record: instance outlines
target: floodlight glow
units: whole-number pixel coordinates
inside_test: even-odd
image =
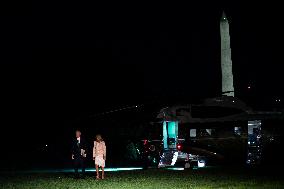
[[[140,167],[125,167],[123,168],[105,168],[105,171],[107,172],[111,172],[126,171],[141,170],[144,168]],[[97,170],[94,168],[90,168],[86,169],[86,172],[94,172]]]
[[[36,169],[36,170],[20,171],[23,173],[70,173],[74,172],[74,169]],[[105,168],[104,170],[107,172],[111,172],[126,171],[130,171],[141,170],[144,168],[140,167],[127,167],[123,168]],[[94,168],[86,168],[86,172],[94,172],[97,170]]]
[[[166,149],[168,145],[167,142],[167,136],[168,138],[167,133],[167,123],[165,120],[163,123],[163,139],[164,149]]]
[[[168,132],[169,138],[176,138],[176,133],[177,135],[176,130],[176,123],[174,122],[168,122]]]
[[[178,153],[179,152],[175,152],[172,159],[171,165],[175,165],[176,161],[177,161]]]
[[[198,167],[205,167],[205,162],[202,162],[198,161]]]
[[[170,167],[165,169],[169,170],[182,171],[184,170],[184,168]]]

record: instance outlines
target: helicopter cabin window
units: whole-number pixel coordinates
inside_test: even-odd
[[[197,136],[196,133],[196,129],[190,129],[190,137],[196,137]]]

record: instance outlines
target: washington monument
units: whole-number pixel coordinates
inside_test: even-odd
[[[223,13],[220,22],[220,26],[221,46],[221,60],[222,80],[222,94],[228,96],[234,96],[233,74],[232,69],[231,50],[230,43],[229,24],[228,20],[224,12]]]

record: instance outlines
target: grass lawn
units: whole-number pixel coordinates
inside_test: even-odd
[[[2,173],[0,179],[0,188],[7,189],[23,189],[27,188],[48,189],[85,189],[102,188],[100,189],[109,188],[118,188],[130,189],[137,188],[141,189],[162,188],[188,188],[186,189],[195,188],[245,188],[249,189],[256,188],[265,188],[269,189],[276,188],[284,188],[283,176],[273,176],[269,173],[262,173],[258,171],[226,169],[213,169],[192,170],[186,171],[160,170],[152,169],[146,170],[111,172],[106,173],[107,178],[104,180],[95,180],[94,173],[90,173],[83,179],[74,179],[72,175],[64,173],[35,173],[31,174],[23,173],[14,173],[6,174]]]

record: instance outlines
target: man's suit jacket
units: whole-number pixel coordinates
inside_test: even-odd
[[[74,139],[72,143],[72,154],[74,155],[74,159],[83,158],[83,156],[81,154],[81,149],[85,150],[85,155],[87,152],[87,144],[84,138],[80,137],[80,142],[79,144],[77,138]]]

